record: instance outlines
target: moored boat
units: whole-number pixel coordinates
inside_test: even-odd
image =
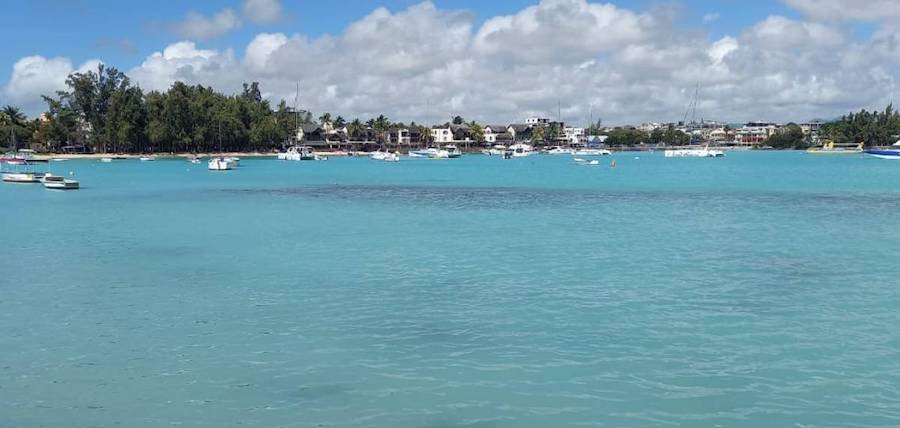
[[[488,149],[481,150],[483,154],[491,156],[502,156],[507,151],[507,147],[501,144],[497,144]]]
[[[574,150],[572,154],[576,156],[604,156],[611,155],[610,151],[605,149],[587,148],[582,148],[577,150]]]
[[[64,177],[50,174],[46,174],[42,179],[43,184],[46,189],[57,190],[76,190],[80,188],[80,183],[76,180],[67,179]]]
[[[896,160],[900,160],[900,140],[899,140],[888,148],[876,148],[867,150],[863,150],[865,154],[873,157],[881,159]]]
[[[665,150],[664,155],[666,157],[696,157],[705,158],[724,157],[725,153],[721,150],[711,149],[707,146],[701,149],[671,149]]]
[[[509,157],[525,157],[529,156],[534,153],[533,147],[530,145],[522,143],[518,143],[510,146],[508,150],[510,154]]]
[[[446,145],[443,150],[447,151],[447,157],[450,158],[458,158],[462,156],[462,152],[460,151],[456,145],[455,145],[449,144],[451,145]]]
[[[234,164],[228,158],[222,157],[214,157],[208,161],[208,169],[215,171],[225,171],[230,170],[234,168]]]
[[[864,143],[860,143],[857,145],[836,145],[833,141],[829,141],[821,146],[811,148],[806,151],[809,154],[845,155],[849,155],[862,153]]]

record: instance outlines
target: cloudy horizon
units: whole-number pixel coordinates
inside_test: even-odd
[[[300,106],[316,113],[330,112],[348,119],[372,117],[383,113],[395,121],[442,122],[457,114],[483,123],[520,121],[527,116],[558,117],[570,123],[587,124],[591,116],[612,125],[682,120],[698,87],[697,119],[741,122],[753,120],[794,121],[837,117],[854,110],[882,108],[893,101],[900,70],[900,4],[894,0],[870,0],[864,8],[849,0],[783,0],[773,11],[744,26],[733,25],[745,4],[717,3],[691,20],[680,2],[642,6],[641,2],[594,3],[583,0],[543,0],[509,13],[486,16],[483,11],[426,2],[391,8],[375,5],[347,25],[314,34],[303,30],[302,11],[276,0],[221,1],[212,11],[180,10],[170,20],[153,22],[127,38],[105,37],[95,45],[134,52],[142,31],[155,31],[162,42],[131,62],[99,55],[78,61],[76,56],[39,51],[8,60],[8,78],[0,83],[0,104],[20,105],[31,117],[46,108],[40,96],[64,89],[67,74],[96,68],[102,62],[123,71],[145,90],[165,90],[175,81],[207,85],[229,94],[239,90],[243,82],[259,81],[265,97],[274,103],[284,98],[292,103],[297,83],[301,83]],[[247,36],[246,43],[227,39],[238,31]]]

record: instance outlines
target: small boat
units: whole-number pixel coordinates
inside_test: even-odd
[[[720,157],[724,157],[724,152],[721,150],[711,149],[707,146],[701,149],[673,149],[665,150],[664,155],[666,157],[698,157],[703,158]]]
[[[368,157],[373,160],[382,160],[389,155],[390,155],[390,152],[386,151],[379,150],[369,154]]]
[[[510,157],[525,157],[529,156],[534,153],[532,146],[527,144],[521,143],[510,145],[509,150],[511,153]]]
[[[809,154],[849,155],[861,153],[863,152],[864,143],[860,143],[856,146],[850,145],[838,145],[837,147],[833,141],[829,141],[819,147],[815,147],[811,148],[806,151]]]
[[[76,180],[67,179],[61,176],[46,174],[42,179],[43,184],[46,189],[59,190],[75,190],[80,188],[80,183]]]
[[[64,158],[52,158],[51,161],[56,162],[62,162],[67,161],[70,159]]]
[[[576,150],[567,147],[557,146],[552,146],[545,149],[544,153],[551,155],[571,155],[576,154]]]
[[[381,161],[392,162],[396,162],[400,160],[398,154],[387,151],[382,151],[380,150],[369,154],[370,159]]]
[[[232,164],[232,167],[236,167],[240,166],[240,163],[241,159],[237,157],[225,157],[224,159]]]
[[[595,159],[594,160],[590,160],[581,158],[574,158],[575,163],[581,165],[591,166],[595,166],[600,164],[600,161]]]
[[[865,150],[864,153],[870,156],[881,159],[896,160],[900,160],[900,139],[889,148],[881,148]]]
[[[12,183],[39,183],[46,173],[34,170],[33,163],[25,159],[5,158],[2,162],[3,166],[2,175],[2,181]]]
[[[427,148],[408,152],[408,157],[419,158],[430,158],[434,156],[440,149],[434,148]]]
[[[501,156],[507,151],[507,147],[501,144],[497,144],[492,147],[493,148],[482,150],[483,154],[491,156]]]
[[[575,150],[571,153],[576,156],[606,156],[611,155],[611,151],[604,149],[583,148],[581,149]]]
[[[225,157],[214,157],[208,161],[208,169],[214,171],[225,171],[230,170],[234,168],[234,164]]]
[[[155,156],[143,156],[138,159],[143,162],[153,161],[157,160]]]
[[[445,145],[443,151],[444,149],[447,153],[447,158],[458,158],[462,156],[462,152],[460,151],[456,145],[449,144],[451,145]]]
[[[113,158],[109,157],[104,157],[100,159],[100,162],[106,163],[110,163],[113,162]]]
[[[295,161],[324,160],[326,160],[316,154],[311,147],[294,145],[290,147],[283,153],[278,153],[278,159],[284,160]]]
[[[197,156],[193,156],[188,158],[188,161],[193,164],[200,164],[202,161],[203,160],[199,157]]]

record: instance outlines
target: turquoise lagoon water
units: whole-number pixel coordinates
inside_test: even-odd
[[[220,174],[183,161],[72,161],[50,165],[57,173],[75,172],[84,189],[65,194],[27,185],[0,185],[3,249],[0,267],[0,427],[200,426],[473,428],[595,426],[623,427],[900,426],[900,256],[900,163],[857,157],[747,152],[720,159],[665,159],[659,154],[616,154],[618,168],[575,166],[569,158],[544,156],[508,161],[474,155],[451,161],[405,161],[395,164],[353,158],[306,163],[245,159],[241,169]]]

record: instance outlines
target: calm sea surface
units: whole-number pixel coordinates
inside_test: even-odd
[[[394,164],[354,158],[302,163],[245,159],[238,170],[218,174],[183,160],[50,163],[56,173],[74,172],[84,188],[71,193],[51,192],[34,185],[0,184],[0,274],[0,427],[234,427],[349,427],[470,428],[603,426],[614,427],[853,427],[900,426],[900,164],[861,157],[747,152],[716,159],[666,159],[660,154],[614,154],[618,168],[577,166],[567,157],[536,156],[516,161],[474,155],[451,161],[405,160]]]

